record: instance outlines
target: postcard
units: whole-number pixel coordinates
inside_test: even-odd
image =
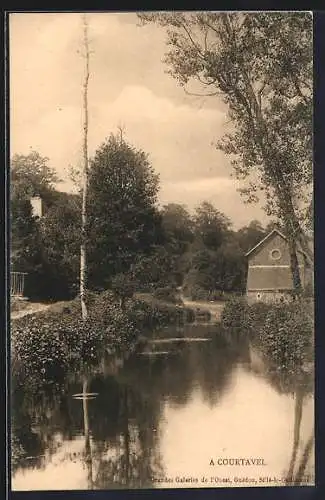
[[[9,14],[10,170],[10,307],[11,445],[10,470],[12,491],[272,487],[276,486],[315,486],[314,410],[313,97],[313,13],[304,11],[166,12],[13,12]]]

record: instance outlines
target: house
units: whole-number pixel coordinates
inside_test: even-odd
[[[42,200],[40,196],[35,196],[30,199],[30,201],[32,209],[32,214],[34,217],[38,217],[41,218],[43,214],[42,211]]]
[[[293,283],[290,265],[290,260],[289,245],[286,237],[277,229],[274,229],[247,253],[248,263],[247,285],[246,290],[248,301],[253,302],[257,301],[272,302],[288,300],[291,296],[293,288]],[[310,290],[313,286],[313,270],[307,260],[306,255],[301,249],[298,249],[297,256],[299,266],[302,285],[305,290]]]

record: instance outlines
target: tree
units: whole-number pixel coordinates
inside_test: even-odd
[[[199,250],[192,255],[190,270],[185,277],[184,282],[185,289],[189,294],[193,296],[201,291],[210,292],[225,292],[242,291],[244,287],[246,271],[246,265],[243,252],[235,241],[229,241],[225,240],[216,250],[210,250],[206,248]]]
[[[47,263],[48,273],[46,279],[47,285],[51,290],[52,298],[70,298],[76,296],[78,292],[80,261],[79,253],[81,238],[81,222],[80,218],[81,206],[81,199],[79,195],[57,192],[55,195],[55,201],[51,207],[47,210],[42,218],[39,222],[40,232],[40,243],[43,253],[43,257]]]
[[[224,214],[219,211],[210,203],[204,201],[197,208],[193,217],[194,231],[194,240],[187,255],[188,263],[189,263],[184,281],[185,290],[192,296],[207,295],[206,292],[225,291],[237,291],[242,290],[245,276],[245,262],[243,249],[239,246],[238,236],[235,232],[231,230],[231,222]]]
[[[54,184],[60,182],[60,180],[55,172],[48,164],[49,159],[41,156],[38,152],[33,151],[27,155],[15,154],[10,163],[10,177],[11,183],[10,187],[11,193],[11,200],[21,199],[19,200],[29,200],[34,196],[40,196],[45,203],[48,204],[52,201],[54,189]]]
[[[215,208],[210,202],[203,201],[196,209],[193,219],[194,223],[194,231],[197,242],[202,244],[208,248],[216,250],[221,244],[230,229],[231,224],[229,219]]]
[[[185,206],[174,203],[170,203],[162,208],[161,212],[164,243],[163,242],[164,248],[170,255],[170,271],[171,285],[175,282],[179,285],[182,284],[184,276],[188,269],[189,261],[187,254],[194,239],[194,227],[192,218]]]
[[[149,255],[152,251],[153,245],[158,243],[161,234],[160,225],[160,218],[156,205],[158,186],[158,177],[155,173],[145,153],[132,147],[124,139],[111,134],[109,138],[99,147],[91,161],[91,167],[89,171],[87,236],[89,247],[89,283],[95,287],[107,287],[115,274],[127,272],[140,254]]]
[[[82,188],[81,192],[82,196],[81,225],[80,263],[80,295],[82,315],[84,322],[87,318],[86,296],[87,280],[87,237],[86,233],[87,221],[87,204],[88,182],[88,98],[89,68],[89,53],[88,26],[86,16],[85,14],[83,18],[84,26],[83,24],[84,32],[85,70],[83,90],[83,110],[84,114],[83,133],[83,159],[82,182]]]
[[[56,191],[54,185],[59,180],[54,170],[48,166],[48,159],[43,157],[38,152],[33,152],[28,155],[15,155],[11,162],[11,266],[13,270],[20,271],[28,273],[25,289],[25,293],[29,298],[46,299],[61,299],[70,298],[76,294],[76,287],[78,283],[79,264],[78,260],[81,224],[80,222],[81,202],[80,196]],[[40,219],[33,216],[30,198],[38,194],[42,200],[42,210],[43,214]]]
[[[311,262],[311,255],[302,226],[306,206],[310,197],[312,182],[312,15],[306,12],[228,13],[201,12],[197,13],[178,13],[142,14],[138,16],[145,22],[155,22],[167,29],[169,51],[165,59],[170,68],[170,73],[184,88],[190,82],[197,82],[209,91],[204,95],[219,96],[228,107],[231,129],[217,145],[220,149],[231,156],[235,175],[250,181],[242,192],[249,203],[257,201],[259,192],[263,190],[266,200],[265,210],[268,214],[276,217],[283,223],[289,241],[291,269],[295,291],[300,292],[301,284],[296,250],[298,242]]]
[[[11,181],[10,188],[11,192],[10,203],[11,243],[11,269],[28,273],[25,286],[25,294],[31,298],[43,298],[48,295],[48,291],[51,287],[51,282],[49,278],[49,268],[42,242],[42,234],[39,220],[33,216],[30,198],[36,195],[41,196],[44,208],[47,211],[55,202],[55,196],[54,183],[59,181],[53,169],[48,166],[48,159],[43,157],[38,152],[34,151],[27,155],[14,155],[11,161],[11,169],[10,173]]]
[[[267,235],[269,231],[265,230],[262,226],[260,222],[256,220],[252,220],[247,227],[245,226],[238,230],[235,237],[241,249],[246,253],[251,249],[258,243]]]
[[[162,226],[166,240],[173,246],[175,252],[181,254],[187,249],[189,243],[193,241],[193,222],[191,217],[185,206],[175,203],[171,203],[164,206],[161,211],[162,221]]]
[[[241,249],[236,241],[225,241],[219,248],[216,253],[216,257],[214,271],[215,289],[229,292],[234,291],[243,291],[246,283],[246,263],[243,251]]]

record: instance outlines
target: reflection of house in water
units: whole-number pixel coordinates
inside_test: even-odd
[[[248,257],[247,296],[250,301],[259,301],[272,302],[289,298],[293,288],[293,283],[290,265],[290,260],[289,245],[286,237],[278,229],[274,229],[245,255]],[[301,249],[298,249],[297,256],[299,266],[302,285],[305,290],[310,290],[313,286],[313,270],[308,262],[307,257]]]

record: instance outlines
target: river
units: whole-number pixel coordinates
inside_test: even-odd
[[[308,441],[313,434],[313,395],[303,391],[289,392],[273,377],[269,377],[252,357],[247,347],[233,346],[217,336],[211,325],[198,325],[161,333],[159,340],[150,344],[143,350],[135,354],[122,365],[106,362],[83,382],[74,373],[63,389],[57,392],[28,390],[23,386],[15,390],[12,405],[12,490],[49,490],[135,488],[161,488],[245,486],[270,486],[283,485],[291,464],[297,472]],[[306,455],[306,466],[303,471],[302,484],[314,484],[314,447]],[[190,339],[176,340],[189,334]]]

